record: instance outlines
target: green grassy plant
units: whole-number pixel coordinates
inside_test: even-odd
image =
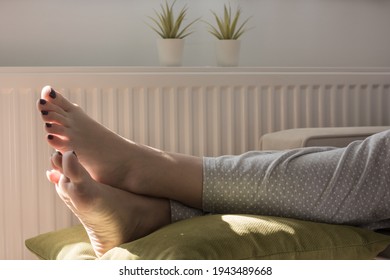
[[[160,37],[166,39],[170,38],[177,39],[181,39],[186,37],[193,33],[189,29],[193,24],[199,20],[199,18],[195,20],[184,26],[182,26],[187,14],[188,9],[185,5],[181,10],[176,18],[173,10],[176,0],[171,4],[169,5],[167,1],[165,1],[165,4],[161,4],[161,11],[155,11],[155,17],[149,17],[153,22],[156,25],[154,26],[149,25]]]
[[[245,25],[246,25],[250,18],[248,18],[243,22],[239,26],[238,24],[241,14],[241,9],[237,8],[236,12],[232,14],[230,3],[228,7],[225,3],[224,8],[224,12],[223,16],[218,16],[216,12],[211,11],[214,16],[216,22],[216,26],[206,22],[210,28],[209,32],[213,35],[220,40],[236,40],[244,34],[248,29],[245,29]]]

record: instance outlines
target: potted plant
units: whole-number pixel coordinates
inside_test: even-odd
[[[199,19],[198,18],[186,25],[182,25],[187,16],[187,6],[184,6],[179,12],[177,17],[175,17],[174,10],[175,0],[170,6],[166,0],[165,4],[161,4],[161,11],[155,11],[155,17],[148,17],[151,19],[155,26],[149,25],[160,37],[157,41],[157,45],[160,62],[161,65],[166,66],[182,66],[182,58],[184,46],[184,38],[188,36],[193,32],[188,29]]]
[[[229,3],[228,7],[225,3],[223,16],[218,16],[216,12],[211,11],[214,17],[216,22],[215,26],[207,22],[206,22],[210,28],[209,32],[218,39],[216,47],[217,57],[217,62],[218,66],[237,66],[239,61],[239,56],[241,41],[238,39],[248,30],[245,27],[250,18],[248,18],[240,24],[238,23],[241,15],[241,9],[238,7],[234,14]]]

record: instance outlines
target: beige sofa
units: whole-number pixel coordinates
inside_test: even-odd
[[[260,139],[259,144],[259,150],[282,150],[296,148],[318,146],[344,147],[353,141],[362,140],[371,135],[376,133],[390,129],[390,126],[370,126],[368,127],[350,127],[316,128],[301,128],[284,130],[263,135]]]
[[[143,238],[116,247],[106,253],[101,259],[124,259],[128,260],[145,259],[371,259],[389,256],[390,236],[355,227],[317,223],[297,220],[280,217],[272,217],[253,215],[207,215],[178,222],[165,227]],[[342,128],[316,128],[292,129],[267,134],[260,138],[259,148],[263,150],[280,150],[310,146],[335,146],[342,147],[355,140],[363,139],[370,135],[390,128],[390,127],[346,127]],[[26,245],[39,259],[96,259],[87,235],[81,225],[69,228],[42,234],[26,240]]]

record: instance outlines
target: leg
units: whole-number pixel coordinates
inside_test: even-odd
[[[375,228],[390,226],[390,130],[373,136],[361,142],[354,142],[345,149],[323,148],[308,148],[274,153],[252,152],[235,157],[205,158],[204,162],[203,207],[205,211],[221,213],[247,213],[288,217],[329,223],[346,224]]]
[[[104,185],[93,180],[85,169],[80,165],[76,156],[71,152],[67,152],[62,156],[55,154],[52,159],[54,170],[48,171],[47,175],[50,181],[54,183],[58,194],[66,204],[79,219],[86,229],[92,245],[98,257],[110,249],[121,244],[144,236],[156,230],[161,227],[170,223],[169,201],[164,199],[153,198],[137,195],[106,185]]]

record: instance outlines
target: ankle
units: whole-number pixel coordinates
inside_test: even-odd
[[[134,144],[132,151],[128,156],[129,160],[123,170],[126,170],[127,173],[121,185],[127,190],[137,194],[156,196],[159,191],[158,189],[165,185],[167,175],[172,161],[167,154],[159,150],[146,146]]]

